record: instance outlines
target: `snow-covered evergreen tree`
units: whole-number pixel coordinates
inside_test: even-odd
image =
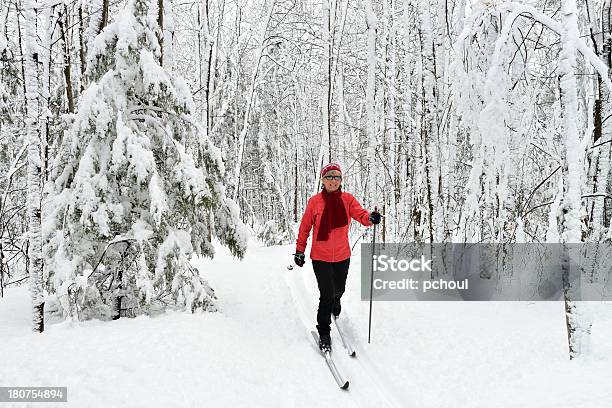
[[[224,170],[220,152],[208,139],[200,126],[190,115],[194,108],[190,91],[182,80],[160,66],[160,49],[157,20],[157,2],[149,0],[132,0],[94,40],[88,52],[87,76],[89,85],[80,98],[78,107],[55,158],[45,217],[46,257],[48,265],[47,283],[65,314],[82,318],[119,316],[122,309],[137,313],[168,306],[188,307],[192,310],[213,307],[214,293],[189,262],[191,255],[213,256],[212,237],[216,237],[237,256],[242,257],[246,247],[245,229],[238,216],[238,207],[227,197],[221,180]]]

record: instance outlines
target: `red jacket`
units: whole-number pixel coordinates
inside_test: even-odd
[[[314,226],[310,258],[314,260],[319,260],[329,262],[336,262],[344,260],[350,257],[351,253],[348,237],[348,232],[350,224],[350,219],[346,226],[333,229],[330,232],[328,240],[322,242],[317,240],[320,219],[325,205],[322,191],[309,199],[303,216],[301,220],[296,246],[296,252],[305,252],[309,235],[312,228]],[[372,224],[369,220],[369,212],[362,207],[352,194],[345,192],[341,192],[341,197],[348,215],[365,226],[371,226]]]

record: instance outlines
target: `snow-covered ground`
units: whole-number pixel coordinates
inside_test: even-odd
[[[372,344],[367,344],[368,302],[360,301],[360,257],[354,253],[343,304],[344,323],[356,349],[357,358],[346,356],[338,336],[332,335],[336,364],[351,383],[349,391],[339,391],[308,333],[314,327],[317,295],[316,284],[310,263],[303,268],[285,269],[291,261],[292,246],[264,248],[253,240],[243,262],[232,259],[227,250],[218,246],[216,259],[195,262],[219,296],[219,313],[168,313],[152,318],[146,316],[109,322],[94,321],[48,325],[43,335],[30,333],[29,297],[25,287],[8,289],[0,303],[0,386],[68,386],[68,404],[54,403],[54,407],[321,407],[536,407],[609,408],[612,404],[612,304],[591,304],[595,318],[589,357],[569,362],[561,302],[378,302],[374,304]],[[38,407],[40,403],[14,405]]]

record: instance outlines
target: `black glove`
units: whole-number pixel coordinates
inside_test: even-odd
[[[381,215],[378,211],[374,210],[374,211],[370,213],[369,217],[369,221],[373,223],[374,224],[379,224],[381,220]]]
[[[294,255],[294,261],[297,266],[302,267],[305,263],[305,254],[302,252],[296,251],[296,253],[292,255]]]

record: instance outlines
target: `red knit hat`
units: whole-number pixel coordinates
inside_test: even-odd
[[[342,172],[340,167],[339,164],[335,163],[330,163],[328,164],[322,168],[321,173],[321,177],[322,177],[328,172],[334,170],[338,170],[336,171]]]

